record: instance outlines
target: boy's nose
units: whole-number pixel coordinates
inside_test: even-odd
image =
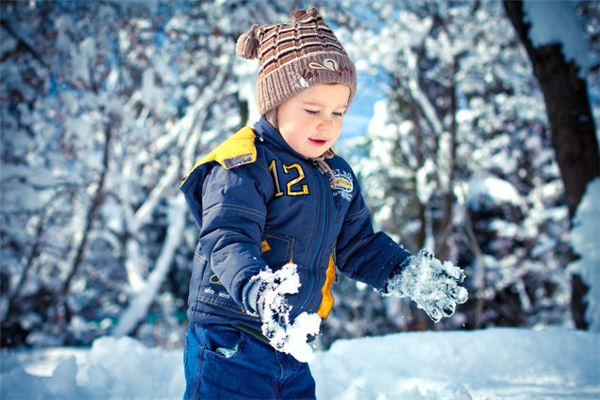
[[[330,118],[324,117],[320,122],[318,126],[318,128],[320,132],[329,133],[333,128],[333,122],[332,118]]]

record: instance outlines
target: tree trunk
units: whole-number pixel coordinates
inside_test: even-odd
[[[185,227],[186,205],[182,198],[179,197],[171,203],[169,211],[169,220],[170,222],[162,249],[155,266],[145,283],[144,287],[137,293],[121,316],[118,324],[113,331],[113,335],[118,337],[131,334],[142,322],[159,293],[162,284],[172,264],[177,249],[183,240],[183,234]]]
[[[104,189],[105,181],[109,166],[109,159],[112,131],[111,124],[107,123],[104,128],[105,141],[104,146],[102,168],[95,192],[85,221],[81,241],[79,242],[75,257],[64,282],[61,290],[58,294],[59,298],[59,307],[63,310],[66,324],[70,322],[72,316],[68,304],[67,297],[72,282],[83,262],[88,240],[92,227],[104,198]]]
[[[420,124],[422,116],[418,107],[413,102],[410,107],[411,113],[411,119],[414,125],[414,129],[412,130],[414,139],[414,151],[417,165],[419,168],[423,166],[423,135]],[[426,205],[421,202],[417,194],[417,182],[416,173],[413,176],[413,182],[415,190],[415,196],[418,201],[416,201],[417,213],[420,224],[418,232],[415,236],[417,250],[424,247],[426,236]]]
[[[457,132],[458,128],[457,116],[458,108],[458,104],[456,84],[456,78],[459,68],[459,57],[455,56],[451,72],[449,94],[451,107],[450,108],[451,121],[450,130],[450,151],[448,163],[448,185],[443,196],[442,203],[442,216],[436,244],[436,254],[439,259],[447,259],[449,255],[449,248],[448,241],[453,228],[453,209],[455,197],[454,194],[454,181],[456,173]]]
[[[529,37],[530,23],[524,21],[523,1],[505,1],[504,5],[506,12],[527,52],[532,64],[534,73],[543,93],[553,146],[565,189],[565,196],[571,222],[585,190],[587,183],[600,175],[600,159],[597,140],[587,92],[586,81],[580,77],[577,65],[573,61],[567,62],[562,53],[560,44],[550,44],[539,47],[534,47]],[[580,287],[579,283],[584,284],[579,277],[575,277],[573,286],[571,303],[573,315],[577,328],[585,329],[585,304],[583,297],[588,289],[584,287]]]

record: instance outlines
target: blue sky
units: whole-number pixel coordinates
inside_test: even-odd
[[[384,98],[384,93],[378,87],[375,80],[371,77],[367,75],[363,75],[359,74],[357,92],[352,104],[344,119],[344,127],[342,135],[340,138],[342,140],[354,137],[354,136],[365,133],[373,113],[373,106],[376,101]]]

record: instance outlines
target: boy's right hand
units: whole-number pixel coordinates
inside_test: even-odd
[[[246,293],[247,308],[254,314],[259,316],[262,321],[262,332],[269,340],[272,346],[278,350],[282,350],[284,346],[287,335],[286,330],[290,323],[290,314],[292,307],[286,300],[285,295],[297,293],[300,286],[299,276],[296,272],[296,266],[292,264],[288,264],[273,273],[270,269],[263,271],[256,275],[249,281]]]
[[[276,350],[290,354],[300,362],[308,362],[314,358],[314,350],[307,342],[308,337],[319,334],[321,319],[318,314],[303,312],[296,316],[294,321],[289,321],[292,307],[286,299],[285,295],[297,293],[301,285],[299,276],[296,270],[297,266],[291,263],[274,272],[268,268],[251,278],[244,290],[244,295],[247,309],[255,315],[259,316],[262,321],[261,329],[264,336],[268,338],[269,342]]]

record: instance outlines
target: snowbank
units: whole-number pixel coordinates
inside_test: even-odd
[[[337,341],[328,352],[319,352],[311,367],[317,383],[317,393],[319,399],[477,399],[506,397],[529,399],[598,398],[600,394],[600,334],[567,330],[533,331],[513,329],[494,329],[471,332],[404,333],[374,338]],[[103,338],[96,341],[90,349],[55,349],[21,352],[3,352],[0,358],[1,398],[6,399],[90,399],[127,398],[152,399],[181,398],[184,389],[181,350],[150,349],[132,339],[126,338]]]
[[[437,399],[536,398],[597,398],[600,394],[600,335],[587,332],[561,330],[545,331],[533,331],[513,329],[495,329],[473,332],[440,332],[396,334],[378,338],[368,338],[335,342],[330,350],[322,354],[311,367],[317,379],[319,399]]]
[[[600,332],[600,227],[598,223],[600,219],[600,178],[597,178],[587,184],[586,191],[577,209],[572,230],[570,234],[570,241],[573,248],[581,258],[569,265],[569,272],[580,274],[589,288],[585,299],[587,303],[586,318],[590,330]]]

